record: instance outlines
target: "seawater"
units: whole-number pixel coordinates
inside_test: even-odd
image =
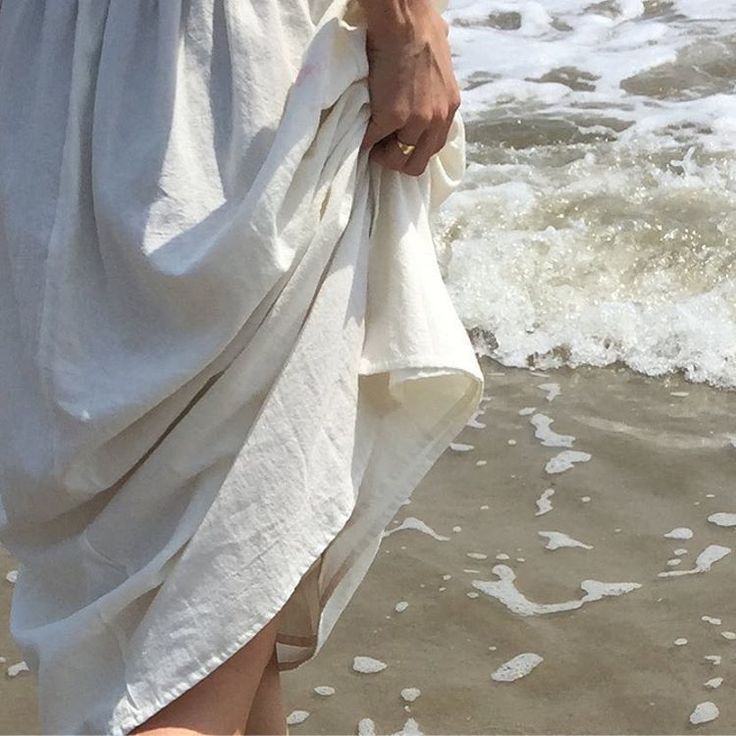
[[[682,372],[688,380],[733,388],[736,384],[736,0],[517,0],[451,0],[446,12],[466,127],[468,166],[464,182],[435,215],[438,255],[452,299],[478,350],[507,365],[540,368],[621,363],[650,376]]]

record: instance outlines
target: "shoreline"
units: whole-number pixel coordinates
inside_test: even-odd
[[[438,461],[388,527],[375,562],[317,658],[295,671],[282,673],[287,713],[300,709],[310,714],[303,722],[289,725],[291,734],[357,733],[359,720],[372,719],[377,733],[405,732],[487,734],[619,734],[736,733],[736,703],[731,695],[736,673],[736,641],[723,635],[736,631],[736,614],[731,601],[736,575],[733,550],[710,562],[710,569],[686,574],[708,548],[736,549],[736,529],[707,521],[715,513],[736,514],[736,498],[732,491],[736,459],[736,392],[686,382],[681,376],[646,377],[624,367],[539,370],[508,368],[482,357],[486,388],[480,411]],[[1,681],[0,733],[39,733],[35,712],[35,678],[26,672],[11,678],[6,672]],[[7,630],[12,582],[0,581],[5,625],[0,635],[4,670],[21,660]],[[710,701],[721,711],[716,720],[693,727],[687,720],[697,704]],[[388,666],[371,675],[352,670],[353,656],[372,656]],[[572,467],[559,473],[563,460],[549,461],[569,450],[591,456],[573,456]],[[405,688],[418,688],[422,693],[411,703],[400,695]],[[3,579],[14,561],[0,548]],[[666,532],[688,528],[690,539],[667,538]],[[313,692],[321,684],[336,688],[329,697]]]

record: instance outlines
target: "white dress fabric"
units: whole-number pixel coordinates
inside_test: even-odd
[[[478,406],[484,383],[474,352],[441,280],[427,215],[459,184],[465,165],[464,130],[458,114],[444,148],[419,178],[388,171],[358,149],[369,118],[365,26],[356,0],[0,0],[0,539],[19,564],[9,624],[38,683],[41,726],[46,733],[127,733],[215,669],[284,609],[276,646],[280,670],[295,668],[317,654],[369,567],[388,522]]]

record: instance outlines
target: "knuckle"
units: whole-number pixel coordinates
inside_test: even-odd
[[[434,116],[431,110],[419,110],[412,115],[408,122],[409,125],[418,127],[424,129],[430,126],[434,120]]]
[[[387,111],[384,120],[385,124],[389,126],[399,127],[405,124],[410,117],[409,111],[403,108],[396,107],[398,108],[393,108]]]
[[[436,109],[433,116],[433,123],[438,125],[443,124],[447,121],[451,114],[450,109],[442,107]]]

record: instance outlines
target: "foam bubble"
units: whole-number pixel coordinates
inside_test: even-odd
[[[526,616],[545,615],[578,609],[584,605],[607,597],[618,596],[631,592],[642,587],[637,583],[606,583],[594,580],[585,580],[580,583],[580,587],[586,592],[581,599],[551,604],[541,604],[530,600],[516,588],[515,582],[516,576],[511,568],[502,564],[493,566],[492,572],[498,577],[497,581],[472,580],[472,586],[500,602],[513,612],[519,615]]]
[[[712,701],[707,701],[698,704],[690,715],[689,719],[692,724],[695,725],[712,721],[716,719],[720,714],[717,706]]]
[[[539,516],[549,512],[553,509],[552,503],[549,499],[553,496],[555,492],[553,488],[549,488],[542,492],[540,498],[536,501],[537,509],[536,516]]]
[[[377,673],[387,668],[387,664],[372,657],[359,655],[354,657],[353,664],[353,670],[357,672],[366,673]]]
[[[545,467],[545,471],[549,474],[555,474],[564,472],[572,468],[575,463],[588,462],[591,458],[590,453],[568,450],[564,450],[548,461]]]
[[[685,539],[689,539],[693,537],[693,532],[690,528],[680,527],[679,528],[675,528],[668,532],[664,534],[664,537],[668,538],[684,540]]]
[[[419,728],[418,724],[413,718],[409,718],[405,723],[401,730],[391,735],[392,736],[423,736],[423,732]]]
[[[552,447],[572,447],[575,440],[575,436],[558,434],[549,428],[554,420],[544,414],[538,413],[532,416],[530,420],[531,424],[535,427],[535,437],[540,440],[543,446]]]
[[[477,409],[470,418],[467,422],[465,426],[470,428],[477,429],[486,429],[487,425],[478,421],[477,417],[485,413],[485,409]]]
[[[708,521],[716,525],[724,527],[736,527],[736,513],[730,513],[721,512],[712,514],[708,517]]]
[[[559,383],[553,382],[538,385],[537,388],[546,392],[546,397],[547,401],[551,401],[559,395],[561,390]]]
[[[7,675],[12,678],[17,676],[23,673],[30,672],[28,665],[25,661],[21,661],[9,666],[7,669]]]
[[[657,573],[659,577],[669,577],[701,573],[709,571],[716,562],[731,553],[731,548],[726,547],[719,545],[709,545],[696,559],[694,568],[686,570],[675,570]]]
[[[593,549],[593,547],[577,540],[563,533],[556,531],[538,531],[538,535],[548,539],[547,543],[544,547],[549,550],[554,550],[567,547],[577,547],[587,549]]]
[[[421,694],[421,690],[417,688],[409,687],[411,688],[405,688],[401,690],[401,695],[402,699],[408,702],[414,702]]]
[[[526,652],[516,656],[502,665],[490,675],[494,681],[503,682],[511,682],[526,676],[542,662],[543,658],[538,654],[531,652]]]
[[[432,537],[439,541],[448,541],[450,537],[443,536],[438,534],[430,527],[422,521],[415,517],[406,517],[401,523],[401,524],[389,530],[383,532],[382,539],[394,533],[405,530],[414,530],[419,531]]]
[[[317,686],[314,688],[314,692],[322,696],[330,696],[335,693],[335,689],[330,686],[322,685],[324,686]]]

